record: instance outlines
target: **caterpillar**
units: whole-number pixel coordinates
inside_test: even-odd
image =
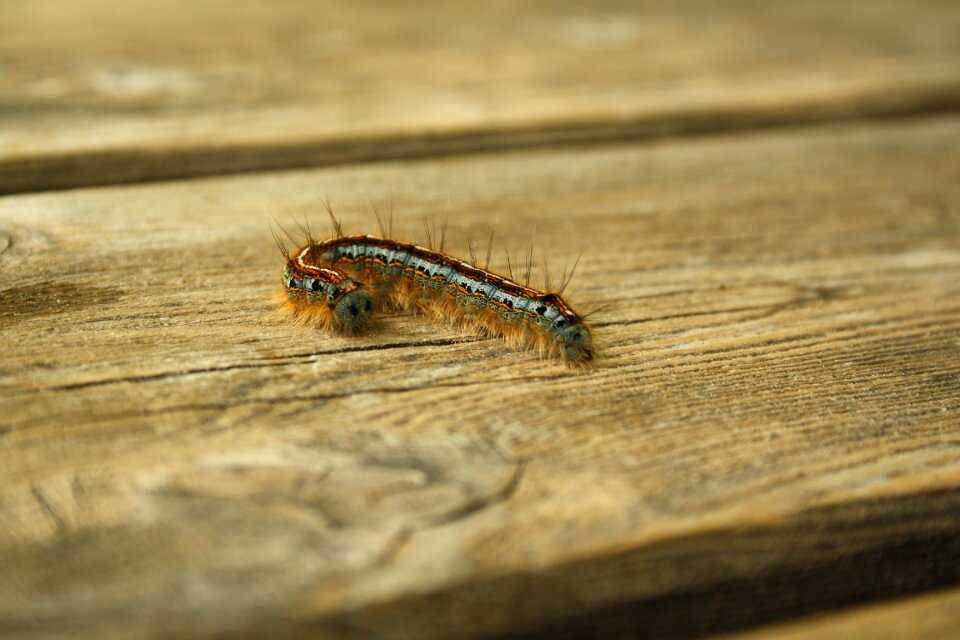
[[[312,239],[307,228],[307,243],[292,255],[277,241],[288,261],[282,275],[283,292],[281,298],[283,309],[300,322],[349,331],[360,331],[369,325],[375,307],[426,314],[456,327],[503,338],[515,348],[532,348],[552,354],[573,365],[588,364],[594,357],[591,331],[585,320],[564,301],[560,294],[570,277],[565,277],[559,293],[542,292],[443,253],[429,248],[370,235],[343,235],[340,225],[331,213],[336,237],[319,242]],[[373,284],[374,292],[372,296],[367,284]]]
[[[283,275],[285,293],[280,306],[301,323],[327,326],[349,332],[359,332],[367,327],[373,311],[373,304],[370,294],[362,282],[339,270],[315,265],[304,260],[302,251],[295,260],[289,260]]]

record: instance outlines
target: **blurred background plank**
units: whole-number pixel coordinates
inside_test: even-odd
[[[315,634],[325,637],[439,638],[513,634],[557,637],[640,632],[689,638],[960,582],[960,374],[960,118],[942,116],[618,144],[526,150],[12,197],[0,199],[0,322],[3,358],[0,362],[0,618],[3,630],[61,637],[111,634],[209,637]],[[398,236],[413,237],[425,215],[448,213],[453,242],[485,238],[493,227],[514,252],[533,238],[557,266],[582,250],[579,303],[611,305],[595,324],[602,360],[580,373],[407,317],[387,318],[381,330],[355,339],[298,328],[271,318],[269,301],[282,265],[268,232],[270,217],[321,220],[321,193],[328,193],[352,232],[373,228],[368,202],[394,198]]]
[[[955,589],[878,605],[865,606],[827,616],[819,616],[788,624],[773,626],[755,631],[729,636],[729,640],[763,640],[769,638],[780,640],[855,640],[861,638],[872,640],[892,640],[904,638],[922,638],[930,640],[949,640],[957,637],[960,630],[960,590]]]
[[[130,2],[35,0],[0,4],[0,193],[38,190],[563,143],[656,136],[869,116],[896,116],[950,110],[960,106],[960,4],[952,0],[903,1],[877,0],[782,2],[680,0],[668,3],[607,0],[589,3],[503,1],[465,4],[426,0],[414,3],[136,0]]]

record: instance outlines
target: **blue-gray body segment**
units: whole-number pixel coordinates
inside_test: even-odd
[[[307,277],[299,278],[288,268],[284,270],[283,279],[284,286],[289,289],[296,289],[321,294],[325,294],[329,297],[337,297],[341,292],[343,288],[341,283],[334,283],[324,282],[318,279]]]
[[[532,323],[546,331],[559,346],[562,355],[565,359],[582,361],[591,359],[590,333],[580,317],[570,309],[557,295],[541,293],[515,283],[505,278],[425,248],[368,236],[350,236],[327,241],[316,246],[315,259],[321,264],[335,265],[341,261],[364,263],[364,267],[377,270],[389,277],[398,277],[409,274],[417,284],[425,288],[445,291],[466,306],[488,306],[495,309],[499,315],[512,320]],[[300,287],[312,286],[304,281]]]

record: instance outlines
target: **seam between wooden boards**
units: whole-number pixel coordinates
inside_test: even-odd
[[[506,128],[446,133],[403,132],[370,138],[311,140],[289,144],[245,144],[129,151],[102,151],[41,157],[0,160],[0,195],[100,186],[155,182],[272,171],[351,165],[387,161],[433,158],[587,144],[608,144],[670,138],[686,138],[725,133],[748,132],[855,121],[894,120],[932,116],[960,112],[960,85],[947,85],[909,96],[868,95],[837,103],[801,105],[770,109],[749,109],[734,111],[703,109],[668,116],[629,118],[614,122],[572,121],[548,126]]]

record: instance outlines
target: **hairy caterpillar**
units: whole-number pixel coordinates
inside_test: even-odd
[[[442,253],[428,248],[369,235],[343,235],[339,224],[334,217],[335,238],[318,242],[308,236],[308,243],[290,256],[279,243],[288,261],[282,279],[285,292],[284,308],[299,321],[353,331],[363,329],[370,320],[374,306],[420,312],[457,327],[504,338],[515,348],[532,348],[551,353],[572,364],[586,364],[594,358],[590,329],[582,318],[556,293],[545,293]],[[374,289],[373,300],[366,283]]]

